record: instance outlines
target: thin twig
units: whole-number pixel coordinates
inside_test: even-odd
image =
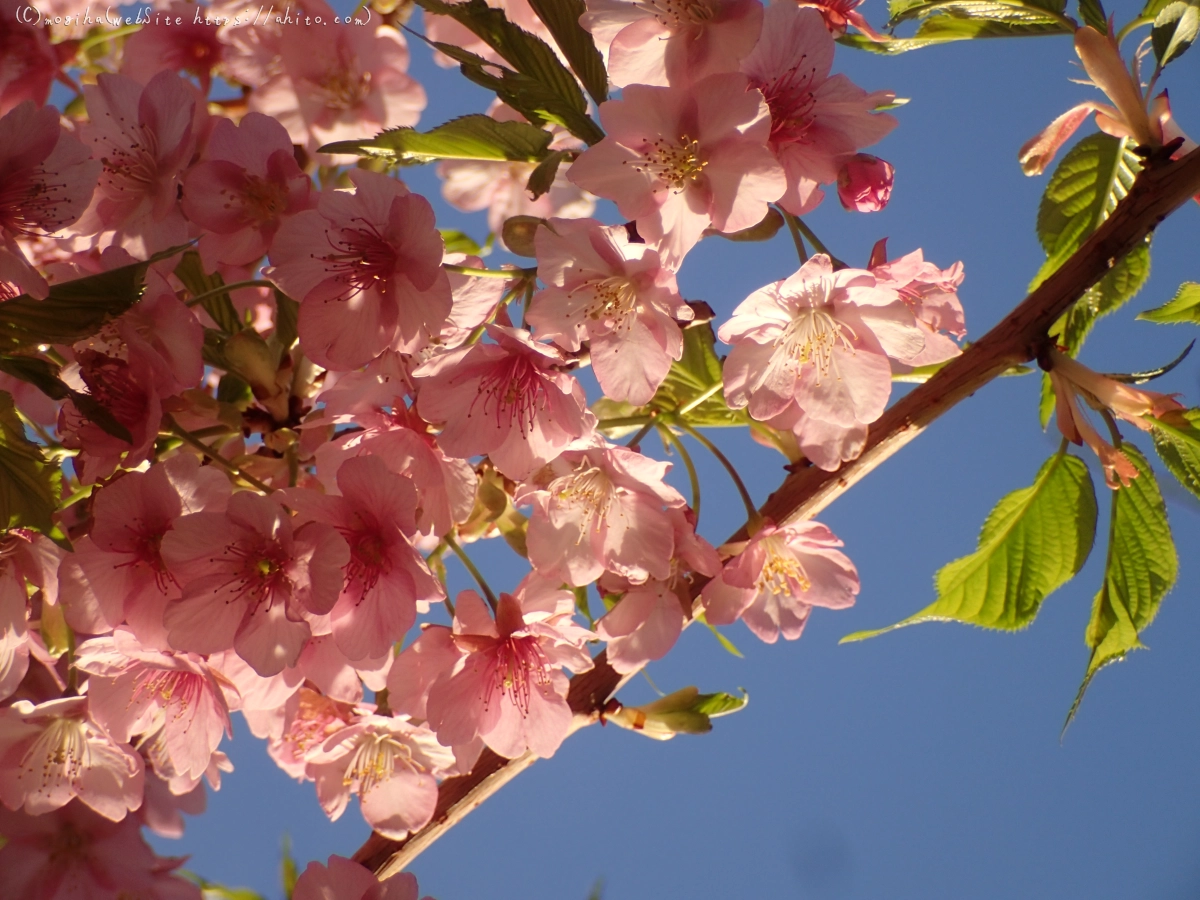
[[[448,532],[442,539],[461,561],[481,588],[493,612],[497,611],[498,603],[496,596],[480,571],[473,563],[465,552]]]
[[[265,493],[272,493],[275,489],[245,472],[178,424],[171,416],[167,415],[165,420],[171,433],[202,453],[214,463],[236,477]]]

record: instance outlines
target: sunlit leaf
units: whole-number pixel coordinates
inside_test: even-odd
[[[552,137],[547,131],[525,122],[496,120],[484,114],[473,114],[451,120],[426,132],[422,132],[410,127],[398,127],[385,130],[372,139],[336,142],[320,147],[321,152],[379,157],[398,165],[420,164],[442,159],[537,162],[545,155]]]
[[[0,528],[24,527],[47,533],[53,529],[52,514],[57,508],[61,492],[61,472],[58,466],[46,460],[40,447],[28,439],[9,393],[0,391]]]
[[[1166,467],[1177,480],[1200,500],[1200,407],[1188,410],[1169,413],[1153,421],[1151,433],[1157,453]]]
[[[175,270],[175,274],[193,296],[204,296],[199,305],[207,312],[219,329],[228,334],[232,334],[244,329],[246,325],[236,309],[228,292],[217,293],[205,296],[224,286],[223,277],[218,273],[205,274],[199,252],[189,251],[184,253]]]
[[[566,58],[572,69],[597,104],[607,100],[608,77],[603,62],[603,58],[596,46],[592,35],[580,25],[580,18],[586,11],[584,0],[529,0],[530,5],[548,29]]]
[[[1162,306],[1138,314],[1137,319],[1162,324],[1189,323],[1200,324],[1200,284],[1193,282],[1186,282],[1181,285],[1173,298]]]
[[[1200,4],[1178,0],[1162,8],[1155,17],[1151,37],[1151,41],[1160,69],[1179,57],[1192,45],[1200,31]]]

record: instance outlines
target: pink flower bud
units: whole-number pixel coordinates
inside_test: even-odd
[[[837,181],[839,199],[846,210],[865,212],[875,212],[883,209],[888,203],[893,185],[894,167],[889,163],[872,155],[860,153],[848,159],[839,171]]]

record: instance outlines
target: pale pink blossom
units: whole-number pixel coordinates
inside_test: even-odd
[[[162,540],[161,551],[169,572],[182,585],[182,598],[169,602],[164,619],[173,649],[208,654],[232,648],[259,674],[267,677],[295,664],[312,632],[306,617],[327,615],[335,604],[342,585],[342,570],[351,556],[345,541],[330,525],[312,522],[294,528],[290,515],[274,499],[250,492],[234,493],[225,513],[200,512],[181,517]]]
[[[663,480],[671,466],[635,451],[612,445],[565,451],[518,490],[517,504],[533,503],[527,536],[529,559],[539,574],[577,586],[587,585],[607,570],[637,583],[669,577],[675,549],[674,528],[665,508],[683,508],[686,500]]]
[[[835,183],[844,158],[881,139],[898,124],[891,115],[873,112],[895,99],[890,91],[865,92],[842,74],[830,76],[835,44],[819,13],[813,8],[800,8],[790,2],[776,2],[767,7],[761,41],[741,65],[753,86],[762,90],[771,113],[770,145],[786,173],[786,190],[779,193],[779,205],[798,216],[816,207],[824,196],[818,185]]]
[[[736,71],[739,63],[757,44],[763,24],[763,4],[758,0],[587,0],[587,12],[579,19],[582,27],[592,33],[598,48],[605,54],[610,83],[618,88],[634,84],[666,86],[685,85],[713,74]]]
[[[923,251],[919,249],[897,259],[871,265],[871,272],[876,278],[878,287],[896,292],[913,317],[913,323],[924,333],[924,347],[914,356],[906,358],[893,356],[895,361],[908,366],[924,366],[942,362],[960,354],[961,350],[952,338],[962,339],[966,333],[964,312],[956,291],[964,279],[963,264],[958,261],[944,271],[924,260]]]
[[[93,523],[89,533],[75,543],[75,552],[65,557],[60,570],[62,602],[67,621],[78,633],[102,634],[125,622],[142,643],[162,649],[167,647],[163,616],[168,600],[179,595],[179,589],[161,554],[162,541],[180,516],[202,510],[223,511],[230,494],[229,480],[219,469],[201,466],[194,456],[179,454],[142,472],[127,472],[96,492],[92,505]]]
[[[735,408],[748,407],[751,416],[763,422],[780,414],[793,402],[811,417],[842,427],[870,424],[882,414],[891,391],[891,366],[887,357],[912,358],[924,348],[924,334],[895,293],[877,289],[874,276],[864,270],[844,269],[835,272],[828,256],[818,253],[789,278],[757,290],[735,309],[733,317],[719,329],[720,339],[735,346],[724,366],[726,399]]]
[[[644,243],[632,243],[624,226],[604,227],[594,219],[571,220],[555,219],[535,232],[539,277],[547,287],[533,297],[526,318],[541,338],[552,340],[573,353],[588,340],[592,365],[605,396],[639,406],[649,402],[666,376],[673,361],[682,356],[683,338],[677,321],[690,321],[695,314],[679,294],[674,272],[662,266],[657,250]]]
[[[1023,145],[1018,155],[1024,173],[1033,176],[1043,172],[1061,147],[1093,111],[1100,130],[1115,137],[1130,138],[1137,146],[1158,147],[1177,138],[1183,138],[1183,143],[1176,152],[1177,157],[1195,148],[1197,144],[1186,137],[1172,118],[1168,95],[1165,90],[1151,99],[1150,89],[1143,90],[1140,74],[1140,58],[1135,55],[1130,68],[1126,68],[1110,24],[1106,35],[1088,25],[1075,31],[1074,46],[1092,85],[1102,91],[1111,103],[1085,101],[1058,117],[1043,131]]]
[[[535,199],[526,187],[530,176],[538,164],[516,161],[459,160],[439,163],[436,174],[443,179],[442,195],[453,207],[469,212],[487,209],[488,228],[502,244],[503,223],[510,217],[521,215],[541,217],[558,216],[566,218],[577,218],[591,215],[595,207],[595,198],[569,181],[570,162],[564,161],[560,164],[549,191]],[[548,128],[554,136],[550,144],[550,150],[582,150],[584,144],[560,126],[553,125]],[[489,110],[489,115],[499,121],[526,121],[524,116],[497,100]]]
[[[739,552],[703,590],[700,598],[709,624],[729,624],[741,618],[755,635],[765,642],[774,643],[781,633],[788,640],[799,639],[813,606],[842,610],[852,605],[859,591],[859,579],[853,563],[837,548],[843,544],[826,526],[810,521],[778,527],[768,521],[746,544],[733,548]]]
[[[622,92],[622,99],[607,101],[600,106],[600,117],[607,136],[582,154],[572,166],[569,179],[584,189],[614,201],[622,215],[636,221],[638,232],[646,241],[657,244],[665,266],[677,269],[684,256],[708,228],[730,233],[756,225],[766,214],[768,204],[780,198],[787,186],[784,171],[767,145],[771,132],[771,118],[765,98],[742,74],[728,73],[711,76],[688,87],[654,87],[631,85]]]
[[[1185,408],[1171,396],[1126,385],[1093,371],[1059,350],[1050,349],[1045,363],[1055,395],[1057,425],[1063,436],[1076,445],[1086,444],[1096,453],[1104,468],[1107,485],[1114,490],[1127,485],[1139,475],[1137,469],[1126,455],[1100,435],[1079,405],[1080,398],[1093,410],[1106,411],[1144,431],[1149,431],[1153,425],[1146,417],[1156,418]]]
[[[198,886],[174,874],[185,859],[158,857],[141,834],[141,823],[133,815],[115,823],[78,803],[72,803],[49,814],[33,815],[0,809],[0,832],[6,839],[0,851],[0,896],[30,900],[123,900],[203,900]]]
[[[894,180],[894,168],[890,163],[869,154],[858,153],[844,161],[838,173],[837,180],[838,197],[843,207],[849,211],[874,212],[882,210],[889,202]]]
[[[170,782],[159,775],[152,767],[147,767],[143,804],[137,815],[146,827],[159,836],[175,839],[181,838],[185,831],[184,814],[194,816],[203,813],[207,807],[207,795],[204,785],[198,783],[190,790],[178,795],[172,792]]]
[[[236,126],[230,119],[218,119],[206,144],[202,160],[187,171],[183,183],[182,210],[187,217],[205,230],[198,248],[207,271],[219,265],[254,265],[269,251],[273,238],[284,218],[311,207],[317,202],[311,179],[298,167],[287,131],[275,120],[258,113],[247,113]]]
[[[226,651],[208,656],[209,665],[220,670],[226,679],[234,685],[235,692],[227,692],[226,699],[229,707],[241,711],[251,732],[257,738],[274,740],[281,736],[287,724],[293,699],[302,686],[305,676],[298,667],[289,667],[269,677],[262,677],[233,651]]]
[[[265,273],[301,304],[298,334],[308,356],[322,366],[340,370],[353,369],[365,364],[389,346],[410,353],[429,343],[441,330],[449,315],[452,301],[449,283],[440,265],[444,248],[429,201],[409,191],[399,180],[358,168],[350,172],[356,191],[324,191],[315,210],[305,210],[283,221],[271,249],[272,267]]]
[[[49,31],[37,22],[27,23],[21,19],[22,9],[37,16],[37,10],[17,0],[0,0],[0,117],[27,100],[40,107],[47,102],[53,84],[59,70],[59,59],[51,42]]]
[[[307,683],[333,699],[355,704],[362,702],[364,684],[374,691],[383,690],[393,657],[393,646],[389,644],[377,655],[351,659],[341,650],[333,635],[322,630],[316,637],[311,638],[302,651],[297,666]],[[421,611],[428,611],[428,604],[422,604]]]
[[[565,370],[566,360],[558,349],[534,342],[527,331],[490,324],[486,332],[496,343],[479,343],[437,356],[419,366],[413,374],[418,384],[417,410],[426,421],[443,426],[437,442],[446,455],[463,458],[486,453],[499,471],[513,480],[525,479],[534,469],[554,458],[572,441],[592,431],[596,417],[587,409],[582,385]]]
[[[291,900],[418,900],[418,887],[416,877],[410,873],[402,872],[391,876],[381,883],[373,872],[356,862],[333,854],[325,865],[315,861],[309,863],[297,880]]]
[[[208,769],[224,734],[232,738],[232,728],[224,692],[235,690],[225,677],[196,654],[166,652],[143,646],[131,632],[118,628],[112,636],[95,638],[79,645],[76,666],[89,674],[88,693],[90,714],[119,742],[128,742],[137,735],[152,735],[159,731],[171,773],[197,782]]]
[[[387,683],[389,704],[393,710],[420,719],[428,719],[428,703],[430,690],[443,674],[451,672],[460,661],[463,654],[455,643],[452,628],[423,622],[421,635],[398,654],[388,676]]]
[[[309,755],[321,748],[325,740],[358,719],[362,713],[355,710],[355,703],[349,703],[328,697],[318,691],[303,686],[288,699],[286,706],[286,725],[280,736],[271,739],[268,744],[268,752],[279,767],[290,776],[302,782],[307,779],[306,768]]]
[[[445,592],[409,539],[415,534],[418,491],[411,480],[395,474],[376,456],[346,458],[337,472],[337,483],[341,496],[324,495],[313,490],[288,489],[285,501],[304,520],[323,522],[336,528],[350,546],[350,559],[345,571],[345,582],[337,603],[331,611],[333,635],[338,647],[352,660],[386,655],[394,642],[401,640],[415,621],[418,602],[441,602]]]
[[[63,553],[47,537],[22,528],[12,528],[0,538],[0,701],[5,700],[16,691],[27,671],[31,652],[37,653],[28,628],[29,601],[28,584],[41,591],[41,603],[52,605],[57,602],[58,588],[57,567]]]
[[[442,746],[427,727],[413,724],[403,718],[369,715],[336,732],[308,756],[307,775],[316,782],[318,800],[328,816],[335,821],[345,811],[352,793],[359,797],[363,817],[374,830],[387,838],[399,840],[424,827],[432,817],[437,800],[437,781],[440,776],[454,765],[454,757],[451,751]]]
[[[212,70],[220,63],[224,46],[219,39],[217,29],[204,21],[210,8],[181,0],[173,0],[169,4],[158,5],[171,21],[169,27],[159,23],[148,23],[126,39],[123,46],[120,72],[146,84],[162,70],[187,72],[198,79],[203,97],[208,95],[212,78]],[[177,24],[174,19],[183,20]]]
[[[791,432],[800,456],[806,457],[813,465],[826,471],[836,471],[844,462],[858,458],[865,447],[868,430],[868,424],[855,421],[847,424],[827,421],[807,413],[793,402],[777,415],[764,421],[773,428],[785,432]]]
[[[76,797],[104,817],[117,822],[141,805],[144,773],[142,758],[127,746],[118,743],[88,715],[88,698],[75,696],[37,704],[22,699],[0,710],[0,800],[7,808],[37,815],[58,809]]]
[[[18,243],[18,239],[35,239],[59,231],[77,220],[83,213],[91,199],[101,167],[79,140],[64,131],[60,124],[58,111],[52,107],[38,108],[28,100],[5,111],[0,121],[0,282],[15,286],[17,293],[27,293],[39,299],[48,296],[48,283],[34,268]]]
[[[197,101],[195,89],[175,73],[163,70],[145,86],[125,75],[99,74],[96,84],[83,86],[89,118],[80,133],[104,167],[93,199],[75,228],[80,234],[105,234],[108,242],[122,246],[140,257],[187,241],[187,225],[178,204],[180,177],[193,155],[196,139],[193,119]]]
[[[864,0],[797,0],[797,6],[815,8],[822,16],[828,30],[836,37],[845,33],[849,24],[853,26],[873,41],[884,41],[889,40],[869,25],[861,13],[856,10]]]
[[[458,658],[450,669],[427,666],[420,673],[430,680],[426,705],[429,723],[444,745],[465,745],[479,736],[495,752],[510,759],[529,751],[541,757],[551,757],[570,730],[572,715],[566,701],[568,682],[561,666],[578,673],[593,667],[584,643],[595,636],[572,621],[575,600],[570,592],[558,590],[549,582],[530,576],[513,595],[501,593],[494,621],[484,601],[473,590],[460,593],[456,602],[453,629],[432,625],[422,639],[435,630],[448,631]],[[446,662],[447,654],[435,654],[429,661]],[[426,691],[416,688],[418,696]]]

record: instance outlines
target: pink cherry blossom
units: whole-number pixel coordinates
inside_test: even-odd
[[[402,718],[369,715],[334,733],[319,748],[308,755],[307,775],[316,782],[318,800],[328,816],[334,821],[345,811],[352,793],[358,795],[364,818],[377,833],[394,840],[400,840],[425,826],[432,817],[437,800],[437,779],[454,764],[453,754],[438,742],[427,727],[413,724]]]
[[[173,72],[162,71],[145,86],[125,75],[100,74],[95,85],[84,86],[89,119],[81,133],[104,168],[90,206],[74,228],[81,234],[105,233],[112,242],[140,256],[183,243],[187,238],[187,227],[178,203],[180,176],[194,154],[195,140],[193,117],[197,101],[195,89]]]
[[[756,291],[734,310],[734,316],[719,329],[720,339],[735,346],[725,364],[725,395],[733,408],[749,407],[750,416],[764,421],[782,413],[792,402],[812,417],[842,427],[872,423],[881,415],[891,391],[891,367],[887,357],[912,358],[924,348],[924,337],[907,308],[892,293],[878,290],[870,272],[851,269],[833,270],[829,257],[818,253],[794,275]]]
[[[587,0],[587,11],[580,19],[580,24],[593,34],[598,48],[605,54],[610,82],[618,88],[632,84],[653,85],[685,85],[713,74],[736,71],[740,62],[758,43],[763,21],[763,8],[760,0]]]
[[[399,180],[358,168],[350,173],[356,192],[332,191],[322,193],[316,210],[303,211],[287,219],[277,233],[271,251],[272,268],[265,273],[301,303],[299,334],[308,356],[320,365],[341,370],[357,368],[391,346],[409,353],[425,345],[442,330],[451,309],[450,285],[441,266],[443,240],[434,225],[434,212],[426,199],[410,192]]]
[[[873,111],[895,99],[890,91],[865,92],[842,74],[830,76],[834,53],[834,41],[816,9],[798,7],[792,2],[772,3],[766,10],[762,38],[753,52],[743,61],[742,70],[765,96],[771,115],[770,145],[786,173],[786,191],[781,191],[780,206],[798,216],[812,210],[823,198],[819,185],[835,183],[844,158],[881,139],[898,124],[892,116]]]
[[[844,161],[837,177],[838,198],[846,210],[862,212],[876,212],[882,210],[889,201],[894,181],[894,168],[890,163],[868,154],[858,153]]]
[[[210,88],[213,68],[220,64],[224,47],[218,36],[217,29],[204,21],[210,8],[181,0],[173,0],[168,4],[158,4],[168,16],[183,20],[168,27],[155,24],[148,24],[127,38],[124,44],[120,72],[146,84],[162,70],[181,70],[195,76],[199,81],[202,94],[207,96]]]
[[[755,635],[767,643],[774,643],[781,633],[788,640],[799,639],[813,606],[840,609],[852,606],[860,588],[855,565],[837,548],[843,545],[826,526],[809,521],[778,527],[768,521],[703,590],[700,597],[709,624],[729,624],[741,618]]]
[[[594,635],[573,622],[574,596],[542,580],[528,577],[513,595],[501,594],[494,621],[484,601],[472,590],[458,594],[453,629],[433,625],[426,633],[448,630],[458,657],[452,668],[438,671],[429,665],[421,673],[433,680],[428,690],[427,711],[430,725],[444,745],[464,745],[478,736],[495,752],[510,759],[529,751],[541,757],[551,757],[570,730],[572,714],[566,702],[568,681],[561,669],[562,665],[577,673],[592,668],[592,661],[583,644]],[[440,653],[430,659],[446,659]]]
[[[232,648],[261,676],[270,676],[295,663],[312,632],[305,616],[329,614],[342,587],[342,570],[351,556],[345,541],[330,525],[312,522],[294,528],[289,514],[273,499],[250,492],[238,492],[230,499],[226,513],[200,512],[181,517],[162,540],[161,551],[170,573],[182,585],[182,598],[169,602],[164,620],[173,649],[208,654]]]
[[[370,870],[352,860],[334,855],[328,858],[327,866],[315,861],[309,863],[296,882],[291,900],[418,900],[418,887],[416,877],[410,873],[404,872],[398,873],[380,883]]]
[[[307,684],[318,689],[327,696],[340,701],[356,704],[363,702],[363,684],[375,691],[382,690],[386,684],[386,677],[393,659],[393,648],[390,643],[378,655],[352,660],[340,649],[333,635],[322,630],[305,645],[297,664]],[[419,606],[420,611],[428,612],[427,604],[423,603]]]
[[[29,606],[28,584],[41,591],[41,603],[52,605],[57,602],[58,590],[57,566],[63,552],[43,535],[20,528],[12,528],[0,538],[0,701],[5,700],[16,691],[27,671],[31,652],[38,652],[28,628]]]
[[[336,528],[350,545],[350,557],[341,594],[331,613],[333,634],[338,646],[351,660],[388,654],[393,642],[400,641],[414,623],[418,603],[440,602],[445,596],[443,589],[409,539],[416,531],[415,513],[419,495],[412,481],[395,474],[376,455],[345,459],[336,475],[341,496],[326,496],[311,490],[292,489],[286,492],[286,503],[300,514],[301,520],[321,521]]]
[[[649,402],[682,352],[682,334],[676,320],[689,321],[695,315],[678,293],[674,272],[661,266],[658,252],[647,244],[630,242],[625,227],[605,227],[593,219],[576,220],[555,219],[535,232],[539,278],[548,286],[533,297],[526,318],[541,338],[550,339],[571,352],[580,350],[582,341],[589,341],[591,363],[606,397],[640,406]]]
[[[0,0],[0,60],[4,61],[0,69],[0,116],[5,115],[24,102],[29,101],[39,107],[46,103],[59,68],[59,61],[47,29],[23,22],[20,15],[22,4],[17,0]]]
[[[559,167],[549,191],[534,200],[526,186],[530,176],[537,164],[515,161],[460,160],[439,163],[436,174],[443,179],[442,196],[452,206],[465,211],[488,210],[488,226],[501,242],[504,222],[511,217],[520,215],[573,218],[590,216],[595,207],[595,198],[571,183],[567,176],[572,165],[564,160]],[[550,144],[550,150],[581,150],[584,144],[560,126],[554,125],[548,128],[554,136]],[[489,115],[499,121],[526,121],[524,116],[497,100],[489,110]]]
[[[490,324],[486,331],[496,344],[477,343],[432,358],[413,371],[418,384],[417,410],[426,421],[444,426],[437,443],[447,455],[462,458],[487,453],[498,470],[513,480],[524,479],[537,467],[556,457],[570,442],[592,431],[596,419],[587,409],[583,388],[565,369],[566,359],[556,349],[534,342],[527,331]]]
[[[16,240],[39,237],[58,231],[76,221],[83,213],[91,199],[101,167],[79,140],[65,132],[60,124],[58,111],[51,107],[38,108],[28,100],[5,111],[0,121],[0,282],[14,285],[19,293],[27,293],[39,299],[48,296],[48,284],[30,263]]]
[[[206,510],[223,511],[230,494],[228,478],[215,468],[201,467],[197,458],[182,453],[143,472],[128,472],[98,491],[93,499],[93,524],[89,534],[76,541],[75,552],[65,558],[61,568],[63,608],[68,622],[77,632],[101,635],[125,621],[143,644],[160,648],[167,647],[163,616],[168,600],[179,595],[178,587],[161,554],[162,541],[180,515]]]
[[[145,782],[144,801],[137,814],[147,828],[159,836],[176,839],[183,837],[186,826],[183,814],[194,816],[203,813],[207,807],[207,794],[203,784],[196,784],[191,790],[179,795],[172,793],[170,782],[162,777],[152,768],[148,768]]]
[[[539,574],[577,586],[587,585],[607,569],[638,584],[650,578],[667,579],[675,549],[672,523],[664,507],[682,508],[685,498],[663,481],[671,466],[622,447],[609,445],[564,452],[518,491],[517,504],[534,503],[527,534],[529,559]]]
[[[88,715],[88,698],[75,696],[52,700],[37,705],[22,699],[0,710],[0,803],[12,810],[24,809],[29,815],[40,815],[62,807],[75,797],[104,817],[117,822],[141,805],[144,773],[141,756],[117,742]]]
[[[198,247],[207,271],[219,265],[253,265],[267,253],[283,218],[314,206],[315,198],[312,182],[295,161],[291,139],[278,121],[258,113],[248,113],[237,125],[225,118],[218,119],[206,144],[203,159],[186,172],[183,184],[182,210],[190,220],[205,229]]]
[[[232,728],[224,692],[235,688],[197,654],[164,652],[143,646],[132,633],[120,628],[111,636],[95,638],[79,645],[76,667],[89,674],[88,684],[90,714],[118,741],[127,742],[137,735],[153,735],[161,729],[163,746],[172,774],[198,781],[207,770],[224,734],[232,738]]]
[[[140,822],[133,815],[116,823],[77,803],[72,803],[49,814],[32,815],[0,809],[0,832],[7,838],[0,852],[0,896],[33,900],[123,900],[134,897],[140,900],[202,900],[201,890],[196,885],[174,874],[185,859],[158,857],[141,834]]]
[[[883,41],[888,40],[869,25],[861,13],[856,10],[864,0],[797,0],[800,7],[811,7],[817,10],[822,16],[829,32],[836,37],[845,33],[848,25],[852,25],[873,41]]]
[[[770,113],[764,96],[742,74],[718,74],[686,87],[650,87],[632,84],[622,92],[622,98],[601,103],[600,117],[607,136],[580,156],[571,167],[570,180],[597,195],[614,201],[623,216],[636,220],[639,235],[658,246],[664,265],[675,269],[708,227],[729,233],[754,226],[765,216],[768,204],[780,198],[786,187],[784,171],[766,144],[771,133]]]
[[[360,718],[354,704],[330,698],[308,687],[302,687],[289,698],[286,705],[286,725],[281,735],[270,740],[268,750],[272,758],[283,771],[299,781],[307,780],[306,771],[308,755],[320,749],[326,739]]]
[[[773,429],[792,432],[799,454],[816,466],[826,471],[836,471],[843,462],[858,458],[864,449],[868,431],[868,424],[855,421],[847,424],[827,421],[812,415],[793,403],[777,415],[765,420]]]
[[[227,692],[226,699],[231,709],[236,707],[243,715],[252,734],[261,739],[279,739],[286,727],[293,698],[302,687],[304,676],[298,667],[286,668],[272,676],[262,677],[233,651],[226,651],[208,656],[209,665],[219,670],[234,687],[236,692]]]
[[[919,249],[890,262],[872,265],[871,272],[876,278],[878,287],[895,291],[912,314],[914,323],[924,334],[924,346],[918,354],[909,358],[893,357],[897,362],[907,365],[918,366],[937,364],[962,353],[952,338],[963,338],[966,333],[964,312],[956,291],[964,279],[963,266],[959,261],[944,271],[924,260],[923,251]]]

